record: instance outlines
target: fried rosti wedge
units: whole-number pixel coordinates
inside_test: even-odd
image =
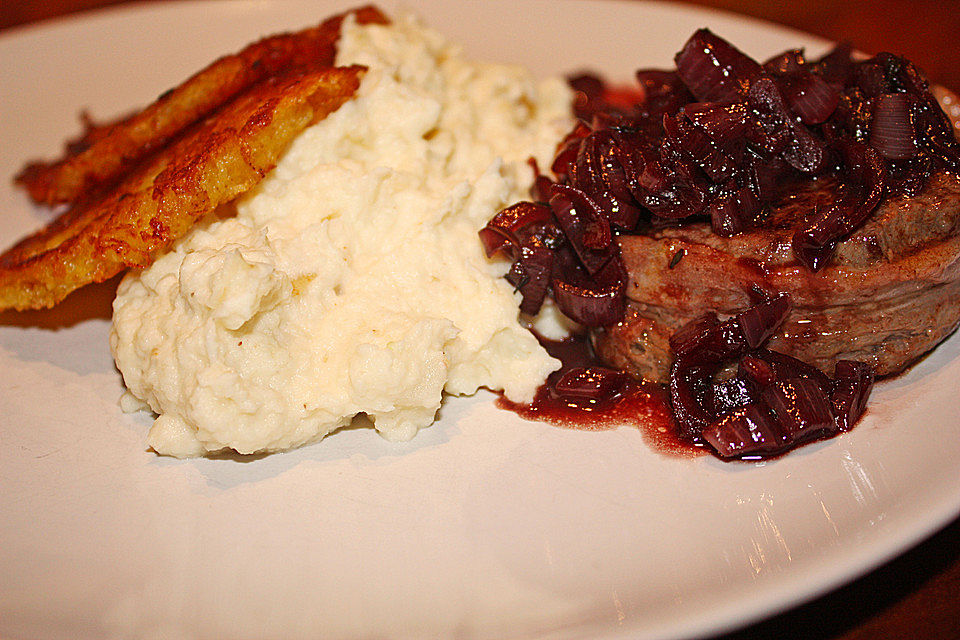
[[[367,6],[328,19],[318,26],[293,33],[278,34],[249,45],[237,54],[222,57],[178,86],[162,95],[148,107],[115,123],[100,126],[94,125],[88,114],[81,114],[87,130],[81,138],[68,144],[65,157],[54,162],[33,162],[27,165],[15,179],[26,188],[34,202],[45,204],[74,203],[94,187],[118,180],[125,168],[166,144],[187,128],[246,90],[265,79],[300,69],[333,66],[341,24],[346,14],[354,14],[358,23],[387,23],[387,18],[375,7]]]
[[[170,246],[200,218],[252,188],[271,170],[296,136],[346,102],[356,91],[365,68],[355,66],[307,71],[269,78],[243,93],[206,120],[193,126],[174,142],[147,159],[106,194],[75,205],[46,228],[24,239],[0,257],[0,310],[51,307],[74,290],[90,283],[104,281],[129,267],[147,267],[158,252]]]

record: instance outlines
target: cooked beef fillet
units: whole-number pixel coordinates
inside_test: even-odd
[[[675,330],[693,318],[711,310],[723,315],[741,311],[765,295],[788,292],[794,303],[793,311],[768,346],[831,372],[838,358],[872,363],[878,376],[898,373],[941,341],[960,323],[960,179],[946,172],[932,177],[919,196],[887,199],[864,226],[839,245],[832,263],[815,273],[798,264],[790,247],[796,225],[835,198],[834,187],[824,180],[775,207],[765,228],[725,238],[714,235],[708,222],[663,228],[644,235],[625,235],[618,238],[629,277],[627,313],[623,323],[593,332],[594,345],[600,358],[635,375],[660,382],[666,381],[672,359],[668,339]]]

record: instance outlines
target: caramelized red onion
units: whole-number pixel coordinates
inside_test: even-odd
[[[499,252],[504,252],[514,261],[506,277],[522,294],[521,312],[535,314],[540,308],[547,295],[554,269],[556,238],[559,234],[553,224],[553,219],[548,206],[528,202],[521,202],[498,213],[479,234],[488,258]]]
[[[597,284],[586,284],[583,279],[578,278],[572,272],[562,273],[552,280],[553,299],[566,316],[586,327],[608,326],[615,323],[622,317],[625,310],[625,298],[626,274],[619,260],[611,260],[606,268],[599,275]]]
[[[879,153],[872,147],[863,143],[843,139],[839,145],[846,164],[845,180],[840,190],[840,198],[832,205],[805,227],[797,231],[792,238],[792,248],[797,259],[811,270],[816,271],[823,267],[832,256],[838,242],[851,233],[866,221],[884,198],[887,185],[887,168]]]
[[[768,340],[786,317],[792,307],[789,296],[782,295],[751,307],[739,314],[736,319],[748,347],[752,349],[758,348]]]
[[[841,93],[840,85],[829,82],[822,77],[809,72],[802,72],[784,80],[784,92],[788,100],[792,112],[796,114],[805,125],[816,125],[825,122],[835,110],[839,104]]]
[[[790,300],[785,294],[762,302],[725,321],[720,321],[715,314],[708,314],[692,321],[675,333],[670,342],[676,356],[670,375],[671,402],[681,435],[691,440],[706,442],[720,458],[747,458],[777,455],[808,441],[835,435],[850,428],[862,415],[873,384],[872,369],[866,364],[850,361],[838,361],[833,380],[814,367],[787,355],[765,349],[761,346],[775,332],[790,311]],[[720,380],[714,379],[723,368],[735,360],[737,364],[735,376]]]
[[[700,101],[725,103],[734,101],[741,98],[753,79],[760,74],[762,70],[759,64],[722,39],[704,28],[696,32],[675,57],[677,72],[690,92]]]
[[[797,263],[815,272],[831,262],[836,246],[866,222],[886,197],[918,194],[932,173],[960,170],[960,145],[921,74],[907,60],[885,52],[862,62],[852,58],[850,45],[840,45],[819,60],[808,61],[801,50],[789,50],[760,64],[706,29],[694,33],[675,58],[676,70],[638,70],[636,87],[614,89],[592,74],[570,80],[580,94],[574,106],[579,122],[559,146],[551,167],[553,178],[537,173],[532,202],[516,204],[497,215],[479,234],[488,254],[504,253],[514,262],[507,277],[522,295],[522,312],[535,315],[549,294],[564,313],[587,327],[613,325],[623,318],[628,280],[616,239],[619,234],[641,234],[663,226],[708,220],[715,234],[727,237],[766,225],[769,210],[814,179],[827,178],[839,185],[835,200],[812,212],[793,229],[792,247]],[[725,320],[707,312],[676,333],[670,341],[676,356],[670,379],[671,402],[681,435],[709,444],[722,458],[774,455],[800,443],[847,430],[861,417],[873,383],[872,369],[861,363],[838,361],[832,378],[812,366],[762,347],[790,311],[789,299],[778,295]],[[571,397],[603,392],[600,378],[565,380]]]
[[[671,399],[680,434],[690,439],[696,439],[716,418],[707,399],[712,392],[710,381],[726,362],[737,359],[751,348],[751,339],[744,333],[744,326],[748,327],[752,338],[772,334],[791,310],[789,296],[782,295],[757,304],[739,315],[722,322],[711,312],[693,320],[671,336],[670,345],[676,357],[671,368],[670,381]]]
[[[507,278],[521,294],[521,312],[531,315],[537,314],[549,291],[562,313],[586,327],[614,324],[622,317],[625,306],[626,273],[611,235],[610,222],[602,209],[581,191],[568,185],[551,184],[553,195],[549,204],[521,202],[498,213],[479,234],[488,257],[500,252],[505,253],[513,262]]]
[[[880,95],[877,99],[870,132],[869,143],[884,158],[892,160],[902,160],[915,157],[919,153],[912,121],[910,96],[905,93],[888,93]]]
[[[865,411],[868,398],[874,382],[874,373],[870,366],[860,362],[841,360],[836,363],[835,368],[833,389],[830,396],[837,427],[841,431],[846,431],[852,428]]]
[[[507,245],[514,247],[522,245],[522,239],[526,239],[531,235],[541,226],[550,222],[550,210],[545,206],[528,202],[521,202],[499,212],[478,234],[489,258]],[[517,255],[511,255],[512,258],[517,259]]]
[[[597,407],[606,405],[614,401],[621,393],[628,379],[627,374],[618,370],[597,366],[571,368],[562,374],[552,386],[552,392],[566,401],[581,406]]]
[[[945,169],[960,170],[960,146],[920,73],[907,61],[886,52],[866,61],[853,61],[849,45],[842,45],[819,60],[808,61],[800,50],[789,50],[760,65],[715,34],[699,29],[676,55],[677,70],[640,70],[635,89],[609,89],[598,76],[584,74],[570,80],[582,96],[575,105],[581,120],[559,147],[552,167],[556,183],[538,172],[534,197],[543,202],[535,209],[508,210],[507,220],[494,219],[481,234],[489,253],[503,249],[516,263],[510,278],[524,296],[524,311],[534,313],[552,289],[562,308],[589,322],[615,323],[625,305],[613,298],[625,289],[606,265],[620,261],[615,235],[707,218],[716,234],[727,237],[763,225],[767,210],[811,177],[832,177],[840,184],[837,199],[800,225],[794,232],[793,250],[798,262],[815,272],[830,262],[837,244],[861,226],[888,195],[917,194],[931,173]],[[534,210],[537,233],[514,237]],[[551,228],[549,242],[542,236],[545,226]]]

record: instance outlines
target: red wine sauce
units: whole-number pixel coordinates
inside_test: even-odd
[[[546,422],[560,427],[583,430],[605,430],[630,425],[639,429],[645,441],[659,452],[686,457],[706,453],[703,448],[693,443],[680,439],[672,414],[667,391],[661,385],[638,381],[623,373],[616,373],[602,365],[595,356],[586,336],[577,336],[561,341],[553,341],[537,337],[550,355],[563,362],[561,369],[550,375],[545,383],[539,388],[531,404],[516,404],[501,396],[497,403],[499,407],[510,410],[527,419]],[[581,369],[600,371],[616,376],[617,383],[613,391],[606,391],[590,398],[565,395],[557,391],[557,385],[567,373]]]

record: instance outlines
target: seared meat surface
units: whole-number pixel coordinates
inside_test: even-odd
[[[618,238],[629,277],[625,321],[593,332],[594,344],[600,358],[639,377],[666,382],[672,357],[668,337],[689,320],[709,310],[728,316],[749,306],[765,295],[789,292],[795,308],[768,346],[828,371],[839,358],[869,362],[880,376],[898,373],[949,335],[960,321],[960,179],[946,172],[932,177],[920,195],[887,199],[864,226],[839,245],[833,262],[816,273],[797,263],[790,246],[793,228],[834,197],[832,184],[824,181],[785,201],[772,211],[769,226],[724,239],[712,233],[708,222],[663,228],[643,235],[624,235]]]

